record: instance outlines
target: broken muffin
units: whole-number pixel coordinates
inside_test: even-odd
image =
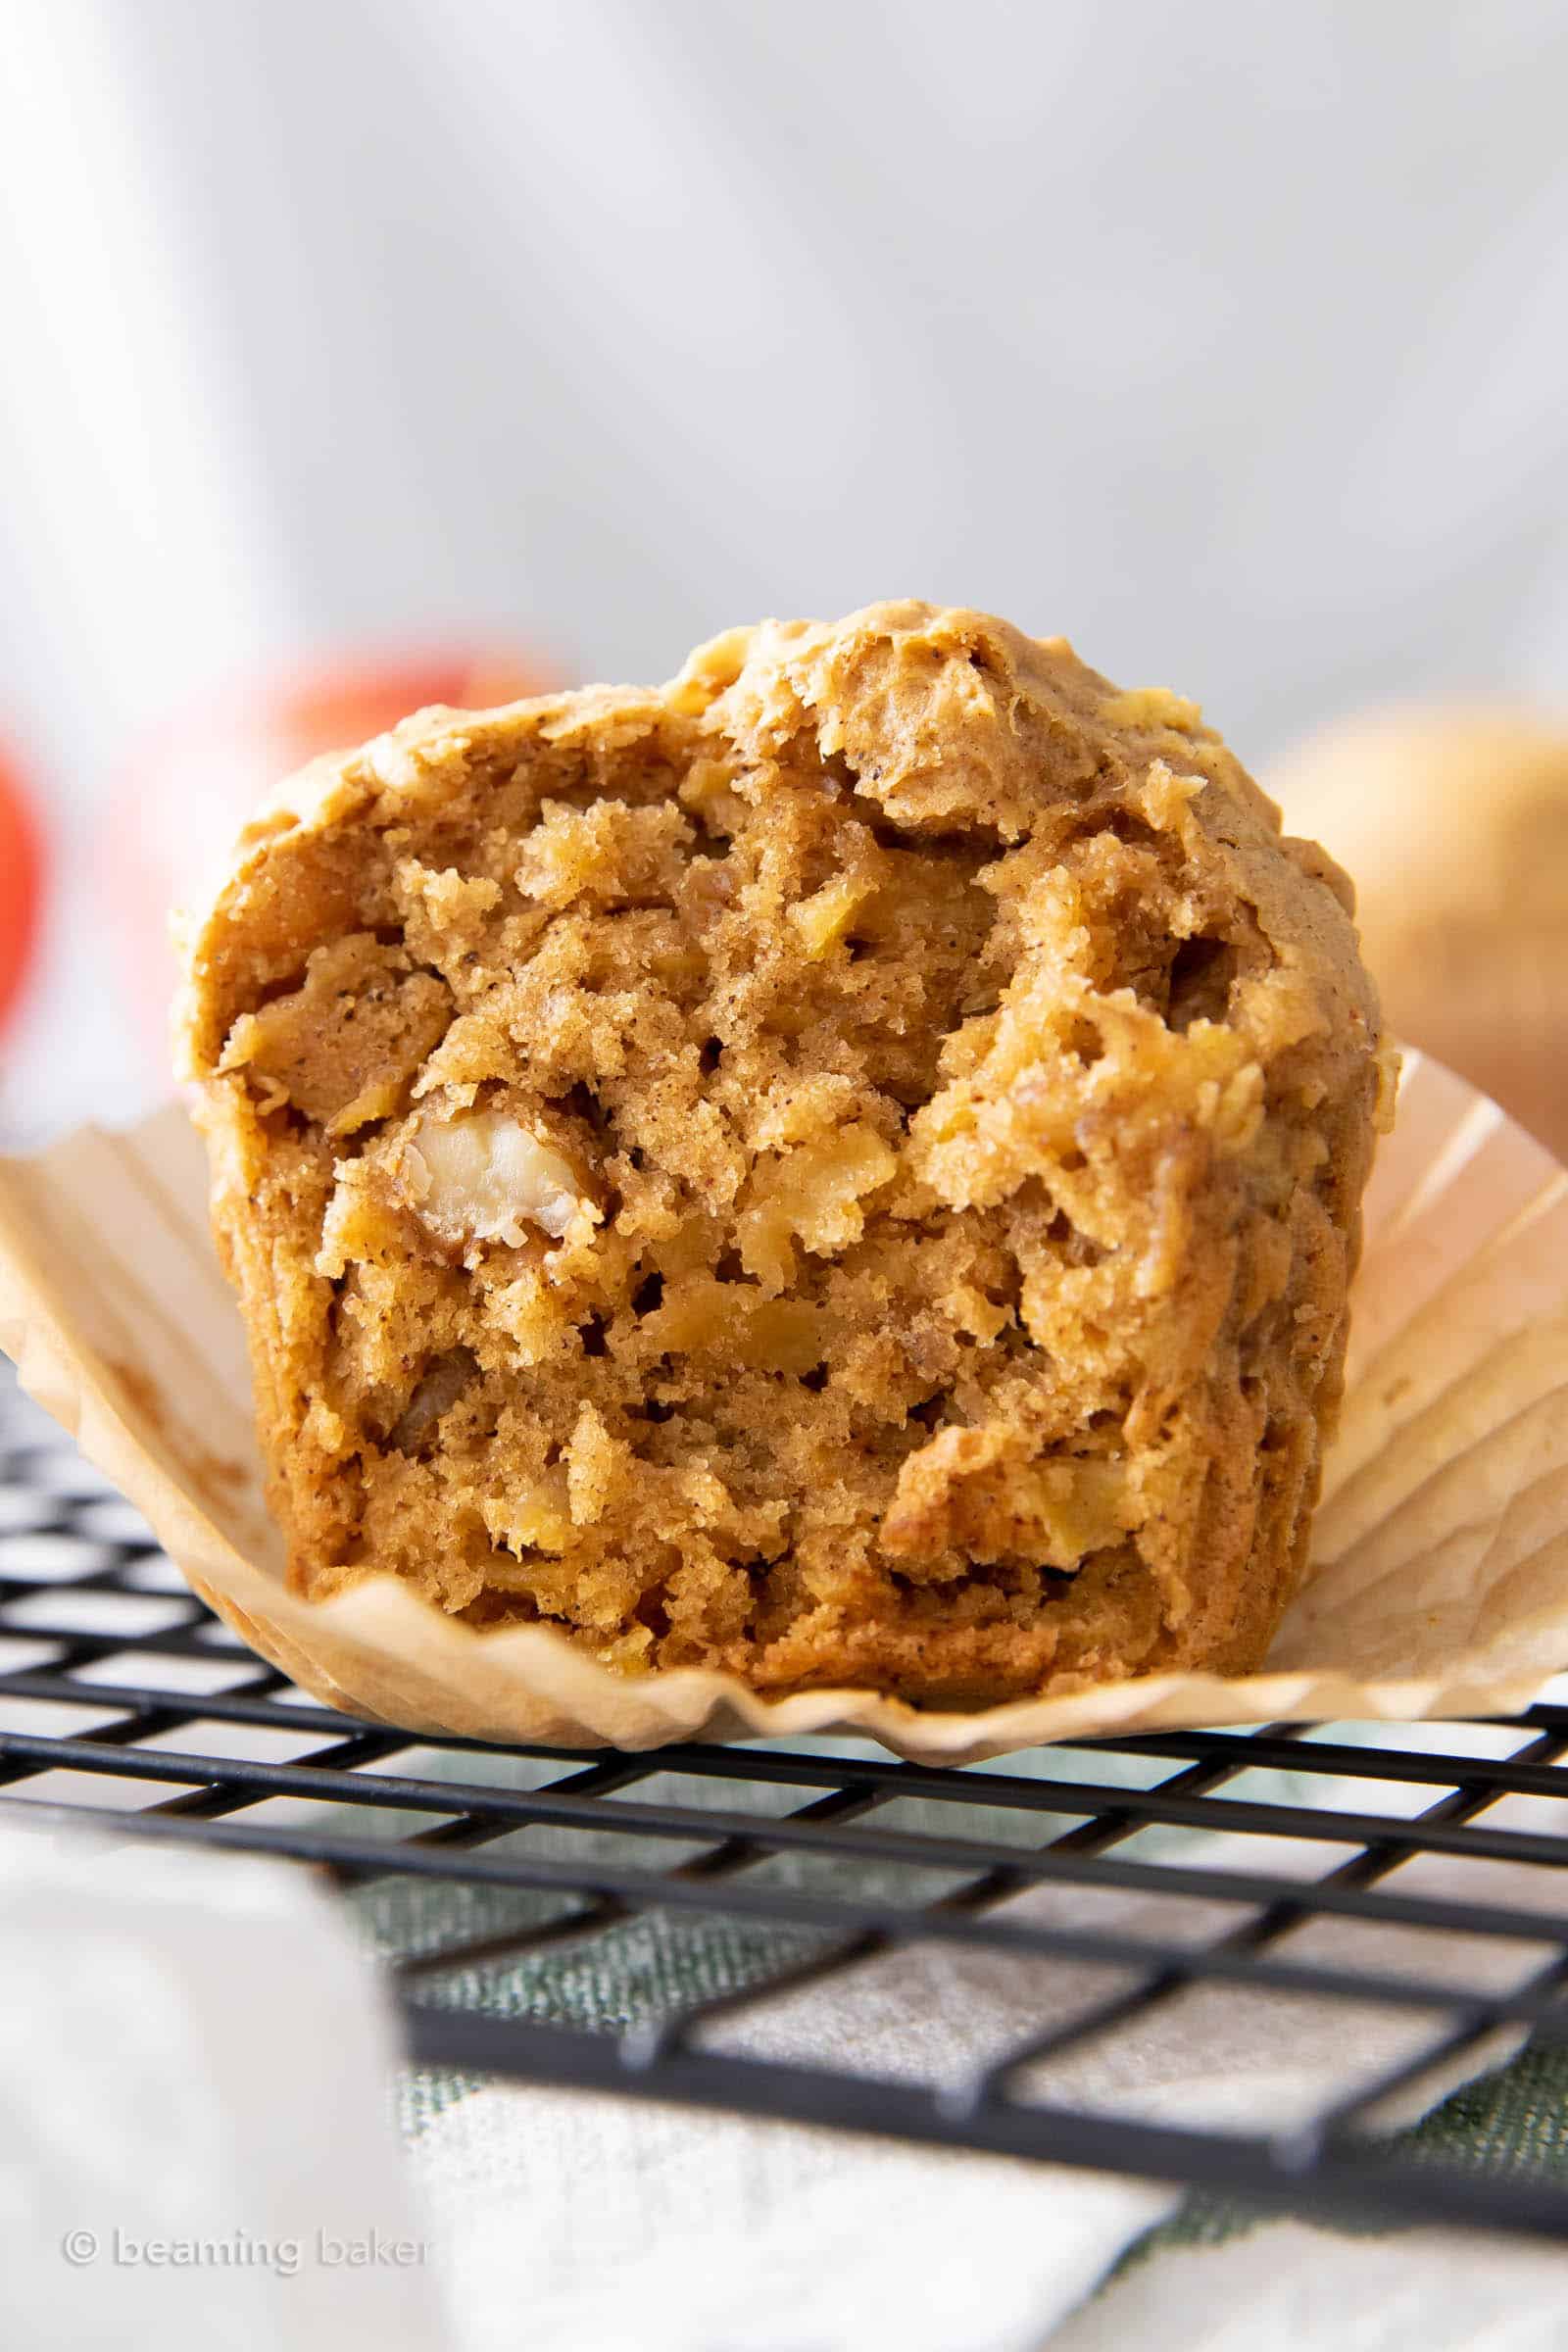
[[[714,1666],[762,1690],[863,1684],[928,1703],[968,1704],[1166,1669],[1254,1667],[1299,1576],[1341,1377],[1361,1194],[1392,1074],[1342,875],[1313,845],[1282,839],[1277,812],[1189,703],[1159,691],[1119,692],[1070,652],[981,614],[911,604],[725,634],[661,690],[591,688],[477,714],[428,710],[350,756],[309,768],[246,832],[217,901],[188,934],[184,1048],[211,1152],[215,1229],[249,1329],[260,1431],[296,1585],[313,1596],[380,1571],[478,1628],[544,1620],[620,1672]]]

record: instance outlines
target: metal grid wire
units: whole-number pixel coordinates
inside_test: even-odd
[[[414,2063],[620,2092],[1135,2175],[1301,2210],[1568,2233],[1568,2185],[1525,2165],[1492,2178],[1401,2154],[1377,2128],[1392,2101],[1527,2036],[1567,2039],[1568,1706],[1545,1704],[1494,1725],[1178,1733],[1035,1751],[983,1770],[904,1766],[853,1740],[676,1747],[641,1755],[427,1742],[340,1717],[258,1663],[187,1591],[143,1525],[24,1397],[0,1367],[0,1798],[93,1818],[127,1835],[291,1857],[323,1868],[348,1893],[388,1956]],[[1348,2040],[1368,2014],[1400,2020],[1399,2055],[1272,2136],[1089,2108],[1050,2095],[1051,2062],[1145,2030],[1166,2005],[1213,1986],[1249,2001],[1344,2003]],[[1096,1991],[1061,2008],[1044,1996],[1027,2025],[964,2078],[936,2084],[845,2071],[813,2051],[723,2047],[724,2021],[922,1944],[1004,1961],[1025,1992],[1071,1964]],[[549,1958],[559,2019],[628,1926],[678,1937],[723,1931],[732,1963],[712,1981],[563,2025],[494,1997],[499,1971]],[[1394,1933],[1397,1966],[1356,1965],[1371,1928]]]

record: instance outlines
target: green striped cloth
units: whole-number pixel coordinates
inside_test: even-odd
[[[655,1911],[515,1957],[459,1967],[424,1979],[420,1997],[503,2016],[549,2022],[587,2032],[613,2033],[673,2017],[711,1997],[756,1989],[826,1946],[817,1932],[700,1913]],[[1541,2042],[1454,2092],[1390,2144],[1409,2156],[1482,2173],[1562,2178],[1568,2171],[1568,2049]],[[567,1898],[533,1891],[449,1886],[394,1878],[368,1885],[351,1898],[373,1949],[386,1958],[433,1954],[459,1943],[547,1922],[571,1908]],[[917,1901],[942,1890],[945,1874],[891,1873],[886,1866],[786,1854],[759,1866],[774,1884],[825,1886]],[[1259,2227],[1260,2215],[1197,2194],[1127,2249],[1119,2268],[1146,2261],[1171,2244],[1215,2243]],[[474,2078],[444,2071],[407,2070],[397,2092],[401,2127],[410,2138],[477,2086]],[[1049,1816],[966,1811],[965,1831],[1038,1845],[1053,1830]],[[1058,1753],[1040,1758],[1041,1777],[1144,1778],[1130,1759]],[[543,1826],[513,1834],[528,1852],[583,1860],[584,1835]],[[602,1859],[651,1861],[650,1840],[602,1831],[586,1841]],[[645,1792],[722,1807],[735,1799],[722,1784],[672,1781]],[[1321,1796],[1320,1785],[1308,1775],[1270,1774],[1256,1793],[1299,1803]],[[485,1779],[536,1786],[550,1771],[526,1759],[486,1758]],[[901,1799],[901,1828],[952,1828],[950,1806]],[[417,1768],[469,1773],[472,1759],[429,1757]],[[390,1836],[421,1825],[387,1815],[381,1825]],[[664,1865],[682,1856],[662,1839],[652,1853]],[[1155,1833],[1172,1853],[1189,1832]],[[780,1789],[778,1809],[796,1800]]]

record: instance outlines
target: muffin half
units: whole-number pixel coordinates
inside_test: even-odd
[[[356,754],[309,768],[243,836],[231,873],[189,938],[184,1047],[211,1151],[215,1228],[250,1332],[260,1430],[296,1584],[313,1595],[383,1570],[475,1626],[546,1620],[620,1671],[712,1665],[763,1690],[847,1683],[959,1705],[1160,1670],[1257,1664],[1298,1577],[1339,1389],[1362,1191],[1390,1069],[1341,874],[1311,844],[1282,840],[1276,811],[1190,705],[1158,691],[1120,693],[1071,654],[981,614],[896,603],[830,625],[769,623],[715,639],[662,690],[590,688],[478,714],[427,710]]]

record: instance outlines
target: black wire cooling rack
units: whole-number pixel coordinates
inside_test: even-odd
[[[142,1525],[0,1370],[0,1798],[90,1818],[131,1836],[292,1857],[339,1883],[392,1970],[412,2063],[680,2102],[1137,2176],[1299,2210],[1568,2234],[1568,2177],[1524,2161],[1490,2175],[1434,2162],[1388,2133],[1389,2115],[1528,2038],[1568,2040],[1568,1705],[1487,1724],[1172,1734],[1032,1751],[985,1769],[924,1770],[846,1740],[676,1747],[640,1755],[428,1742],[342,1718],[260,1665],[189,1592]],[[1054,2096],[1051,2075],[1096,2047],[1114,2062],[1197,1998],[1273,2018],[1287,2046],[1302,2003],[1339,2005],[1346,2055],[1377,2054],[1271,2132],[1142,2111],[1133,2099]],[[862,2073],[811,2045],[811,2001],[924,1950],[1005,1978],[1004,2027],[967,2071],[933,2082],[874,2060]],[[794,2021],[784,2040],[731,2032],[769,2015]]]

